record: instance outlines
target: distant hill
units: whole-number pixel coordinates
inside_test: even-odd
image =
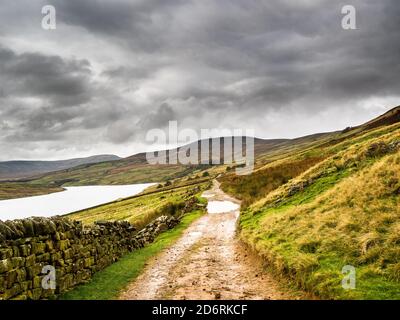
[[[29,170],[24,168],[24,161],[17,166],[7,166],[7,163],[0,163],[0,179],[8,179],[18,177],[30,177],[29,183],[56,186],[99,185],[99,184],[110,185],[165,181],[189,175],[198,171],[206,170],[208,166],[200,165],[165,164],[152,165],[147,162],[146,153],[139,153],[126,158],[119,158],[115,156],[104,156],[94,157],[93,161],[76,161],[72,163],[68,163],[63,167],[55,165],[51,162],[37,162],[36,172],[31,166]],[[316,145],[334,145],[352,137],[362,134],[366,130],[398,122],[400,118],[400,107],[397,107],[378,117],[362,125],[335,132],[319,133],[294,139],[265,139],[255,138],[254,147],[256,162],[256,169],[286,155],[291,154],[295,151],[312,147]],[[205,151],[201,149],[201,141],[197,141],[188,145],[179,147],[177,152],[183,152],[184,148],[188,146],[198,144],[199,156]],[[223,160],[223,138],[210,139],[210,147],[216,140],[220,139],[221,160]],[[172,149],[167,151],[167,159],[169,154],[178,149]]]
[[[234,142],[233,137],[219,137],[217,138],[209,138],[208,141],[209,148],[208,149],[209,159],[208,163],[212,163],[213,160],[220,160],[220,164],[224,162],[225,151],[224,148],[224,144],[230,140],[233,146]],[[292,141],[288,139],[266,139],[254,138],[254,152],[256,157],[265,153],[267,153],[279,146]],[[197,157],[198,163],[201,163],[201,159],[203,159],[205,154],[208,150],[203,150],[202,145],[208,139],[203,139],[184,145],[180,147],[161,151],[166,151],[166,157],[168,161],[170,153],[178,154],[182,154],[189,149],[193,150],[197,147],[198,152]],[[124,160],[134,161],[143,163],[147,163],[146,157],[146,153],[140,153],[127,158]],[[246,137],[240,137],[239,135],[238,139],[242,138],[242,152],[245,153],[246,149]],[[219,147],[220,154],[213,154],[212,146],[217,146],[219,142],[220,148]],[[241,150],[233,150],[236,149],[232,147],[231,155],[234,160],[234,153],[238,154]]]
[[[56,186],[103,185],[111,185],[165,181],[189,175],[197,171],[206,169],[209,165],[196,165],[170,164],[159,164],[155,165],[149,164],[146,157],[146,153],[139,153],[129,157],[110,162],[99,163],[80,165],[72,168],[60,170],[39,175],[29,179],[29,183]],[[267,153],[290,140],[280,139],[273,140],[255,139],[254,146],[256,156]],[[223,159],[223,148],[224,146],[222,138],[215,138],[210,141],[210,147],[218,139],[220,139],[221,154],[220,158]],[[201,146],[201,140],[185,146],[179,147],[177,152],[183,152],[183,148],[197,143]],[[177,150],[176,148],[167,151],[167,160],[170,153]],[[205,151],[199,148],[199,155]]]
[[[344,132],[354,131],[355,130],[359,131],[360,130],[364,131],[383,126],[390,125],[395,123],[400,122],[400,106],[398,106],[377,117],[365,123],[358,126],[353,127],[349,127],[344,130]]]
[[[382,126],[389,125],[399,122],[400,122],[400,106],[399,106],[392,109],[380,116],[364,124],[362,127],[367,130],[375,128]]]
[[[0,180],[9,180],[32,177],[33,176],[47,173],[67,169],[86,164],[91,164],[109,161],[113,161],[121,159],[121,158],[115,155],[98,155],[90,157],[70,159],[66,160],[50,161],[10,161],[0,162]]]

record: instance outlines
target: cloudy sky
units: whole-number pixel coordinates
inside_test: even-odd
[[[2,2],[0,8],[0,160],[19,159],[59,159],[105,153],[127,156],[151,148],[145,141],[145,133],[151,128],[165,128],[170,120],[177,120],[181,128],[200,128],[254,129],[257,136],[267,138],[290,138],[323,131],[335,130],[361,123],[400,104],[400,4],[398,0],[353,0],[346,1],[324,0],[105,0],[15,0]],[[357,30],[342,30],[341,7],[351,3],[357,10]],[[43,30],[41,8],[47,4],[55,5],[57,15],[57,30]]]

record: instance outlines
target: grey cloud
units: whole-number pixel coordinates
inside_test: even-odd
[[[155,111],[145,112],[142,114],[138,120],[132,118],[120,119],[114,122],[110,125],[108,127],[106,136],[111,142],[119,144],[126,142],[134,137],[142,139],[142,143],[145,143],[144,139],[148,130],[155,129],[164,129],[168,127],[169,121],[177,120],[177,115],[171,106],[167,103],[162,103]]]
[[[171,121],[177,120],[177,113],[173,109],[168,103],[164,103],[159,106],[157,110],[148,114],[139,121],[138,124],[142,130],[147,130],[155,128],[164,128],[168,126],[168,122]]]
[[[117,0],[53,0],[57,10],[58,25],[56,31],[48,33],[32,28],[39,19],[35,14],[37,8],[28,0],[18,0],[26,9],[23,14],[23,27],[13,23],[17,11],[15,4],[4,4],[4,14],[0,13],[0,28],[2,37],[10,42],[44,41],[34,49],[21,52],[0,47],[0,114],[7,125],[1,125],[0,131],[7,140],[29,141],[28,131],[32,131],[31,140],[39,141],[51,133],[53,138],[68,144],[84,145],[94,135],[101,135],[109,142],[121,147],[133,141],[143,142],[143,132],[152,128],[163,128],[173,119],[198,129],[202,126],[215,127],[222,125],[253,126],[261,136],[282,137],[282,131],[266,131],[261,121],[282,118],[288,113],[293,112],[305,121],[317,114],[331,112],[339,117],[331,119],[330,127],[342,126],[338,119],[344,112],[363,115],[361,105],[372,99],[385,99],[400,96],[400,17],[400,6],[397,0],[354,0],[351,4],[357,8],[358,31],[345,31],[341,27],[343,1],[321,0],[270,0],[208,0],[204,1],[186,0]],[[59,55],[45,54],[48,42],[58,50]],[[51,35],[68,35],[59,43]],[[310,128],[297,129],[296,133],[309,133]],[[77,130],[86,135],[75,141]],[[321,131],[326,129],[316,124],[312,131]],[[287,126],[285,121],[275,127]],[[368,120],[359,116],[355,121]],[[70,56],[71,50],[79,58]]]
[[[58,56],[48,56],[36,53],[28,53],[18,54],[8,49],[0,47],[0,79],[3,90],[7,95],[17,96],[34,97],[39,97],[51,100],[56,107],[81,104],[90,100],[90,77],[91,73],[90,68],[90,63],[86,60],[64,60]]]
[[[106,36],[122,45],[127,45],[136,50],[151,52],[165,45],[168,41],[161,35],[165,32],[164,25],[157,24],[154,20],[153,13],[158,13],[162,10],[169,11],[170,7],[174,11],[174,5],[185,2],[180,0],[172,1],[153,0],[125,1],[112,2],[101,0],[91,0],[82,2],[78,0],[54,0],[54,4],[58,9],[60,21],[67,24],[81,27],[88,31],[98,35]]]

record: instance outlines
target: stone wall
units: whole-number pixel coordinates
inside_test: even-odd
[[[138,232],[127,222],[97,222],[93,225],[85,227],[79,222],[60,217],[46,218],[37,218],[0,222],[0,300],[13,299],[42,299],[51,298],[89,280],[94,273],[105,268],[125,254],[152,242],[157,235],[163,231],[174,227],[180,221],[174,217],[161,216]],[[43,279],[49,279],[48,275],[42,273],[45,266],[51,266],[55,268],[55,289],[44,289],[42,283]]]

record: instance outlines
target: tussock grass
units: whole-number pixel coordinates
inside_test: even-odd
[[[323,157],[317,156],[312,156],[302,159],[293,159],[278,162],[273,165],[268,165],[259,169],[250,175],[248,176],[238,176],[234,174],[230,174],[225,176],[220,179],[221,187],[224,191],[234,195],[242,201],[242,206],[247,207],[255,201],[264,197],[273,190],[286,183],[290,180],[314,165],[323,160]]]

